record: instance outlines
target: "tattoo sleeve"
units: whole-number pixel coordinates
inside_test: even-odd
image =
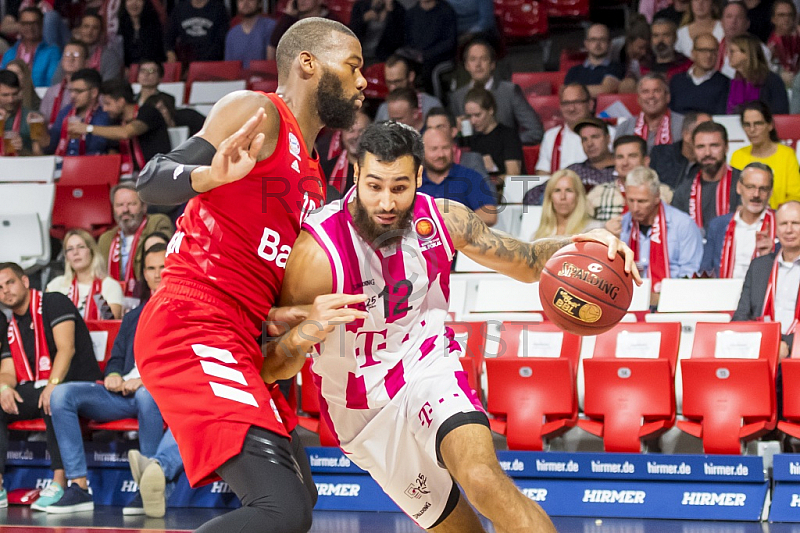
[[[510,265],[526,265],[538,280],[546,261],[558,250],[572,241],[567,237],[563,237],[539,239],[531,243],[523,242],[505,233],[493,230],[487,226],[472,210],[460,204],[449,202],[444,216],[447,229],[451,236],[457,249]]]

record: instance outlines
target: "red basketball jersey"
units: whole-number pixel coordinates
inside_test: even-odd
[[[306,215],[324,204],[323,181],[318,159],[308,154],[300,128],[293,114],[279,96],[273,93],[265,95],[276,105],[281,121],[277,144],[272,156],[256,164],[252,172],[239,181],[215,188],[190,200],[183,215],[177,222],[177,231],[168,248],[163,283],[167,284],[174,279],[189,279],[212,286],[234,298],[251,318],[255,336],[260,334],[261,324],[279,297],[287,259]]]

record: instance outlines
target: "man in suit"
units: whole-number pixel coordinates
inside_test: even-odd
[[[695,128],[700,123],[713,121],[711,115],[704,113],[697,113],[692,111],[685,115],[682,127],[681,140],[674,143],[654,146],[650,153],[650,167],[657,172],[662,183],[668,185],[674,190],[683,180],[695,176],[697,171],[693,140],[692,135]]]
[[[454,116],[465,118],[465,98],[468,91],[475,85],[482,86],[492,93],[497,104],[495,116],[498,122],[519,131],[520,138],[523,144],[537,144],[541,142],[544,134],[543,126],[540,118],[525,98],[519,86],[507,81],[502,81],[494,76],[496,65],[495,50],[487,41],[480,39],[474,39],[464,50],[464,65],[472,80],[467,84],[450,94],[450,109]]]
[[[736,187],[741,200],[741,205],[736,211],[717,217],[710,222],[704,252],[703,261],[700,267],[701,272],[714,272],[718,278],[744,278],[753,259],[775,251],[775,231],[776,227],[774,214],[769,207],[769,199],[772,192],[773,174],[770,167],[762,163],[755,162],[747,165],[742,171]]]
[[[784,358],[789,355],[800,310],[797,303],[800,286],[800,202],[792,201],[783,204],[776,212],[776,233],[781,250],[753,259],[746,274],[738,306],[732,321],[756,320],[761,318],[781,322],[781,334],[780,357]]]

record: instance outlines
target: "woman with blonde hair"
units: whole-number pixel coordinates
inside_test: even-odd
[[[575,235],[592,229],[602,227],[602,223],[591,219],[585,189],[577,173],[571,170],[563,169],[554,173],[547,182],[545,190],[540,224],[533,236],[532,240],[546,237]]]
[[[727,114],[736,114],[740,105],[756,100],[766,103],[774,114],[789,114],[789,104],[786,88],[780,76],[770,71],[769,64],[763,51],[761,41],[753,35],[745,34],[733,38],[728,45],[728,54],[731,67],[736,70],[736,74],[730,85],[727,107]]]
[[[720,20],[720,13],[719,8],[714,0],[691,0],[689,8],[685,14],[680,27],[677,32],[677,38],[675,46],[675,50],[688,57],[692,57],[692,52],[694,45],[694,39],[699,35],[709,33],[714,35],[719,43],[724,37],[724,31]]]
[[[61,292],[69,297],[85,320],[120,319],[122,315],[123,293],[119,283],[108,276],[105,262],[95,239],[84,229],[72,229],[66,233],[63,243],[65,258],[65,274],[54,278],[46,287],[46,292]]]
[[[41,100],[35,91],[30,68],[22,59],[14,59],[7,64],[6,68],[14,72],[18,77],[20,85],[20,93],[22,100],[22,106],[33,111],[39,111]]]

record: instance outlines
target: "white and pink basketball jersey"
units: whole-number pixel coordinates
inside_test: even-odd
[[[402,389],[411,376],[424,371],[440,358],[449,356],[457,363],[461,349],[450,330],[445,331],[449,297],[449,275],[454,252],[452,242],[432,197],[417,192],[411,227],[400,243],[376,251],[358,234],[346,204],[355,200],[355,187],[344,199],[330,204],[306,219],[303,228],[311,234],[327,253],[333,274],[333,293],[367,294],[369,298],[361,308],[370,312],[369,318],[336,328],[319,348],[311,368],[325,403],[352,409],[373,409],[383,407]]]

